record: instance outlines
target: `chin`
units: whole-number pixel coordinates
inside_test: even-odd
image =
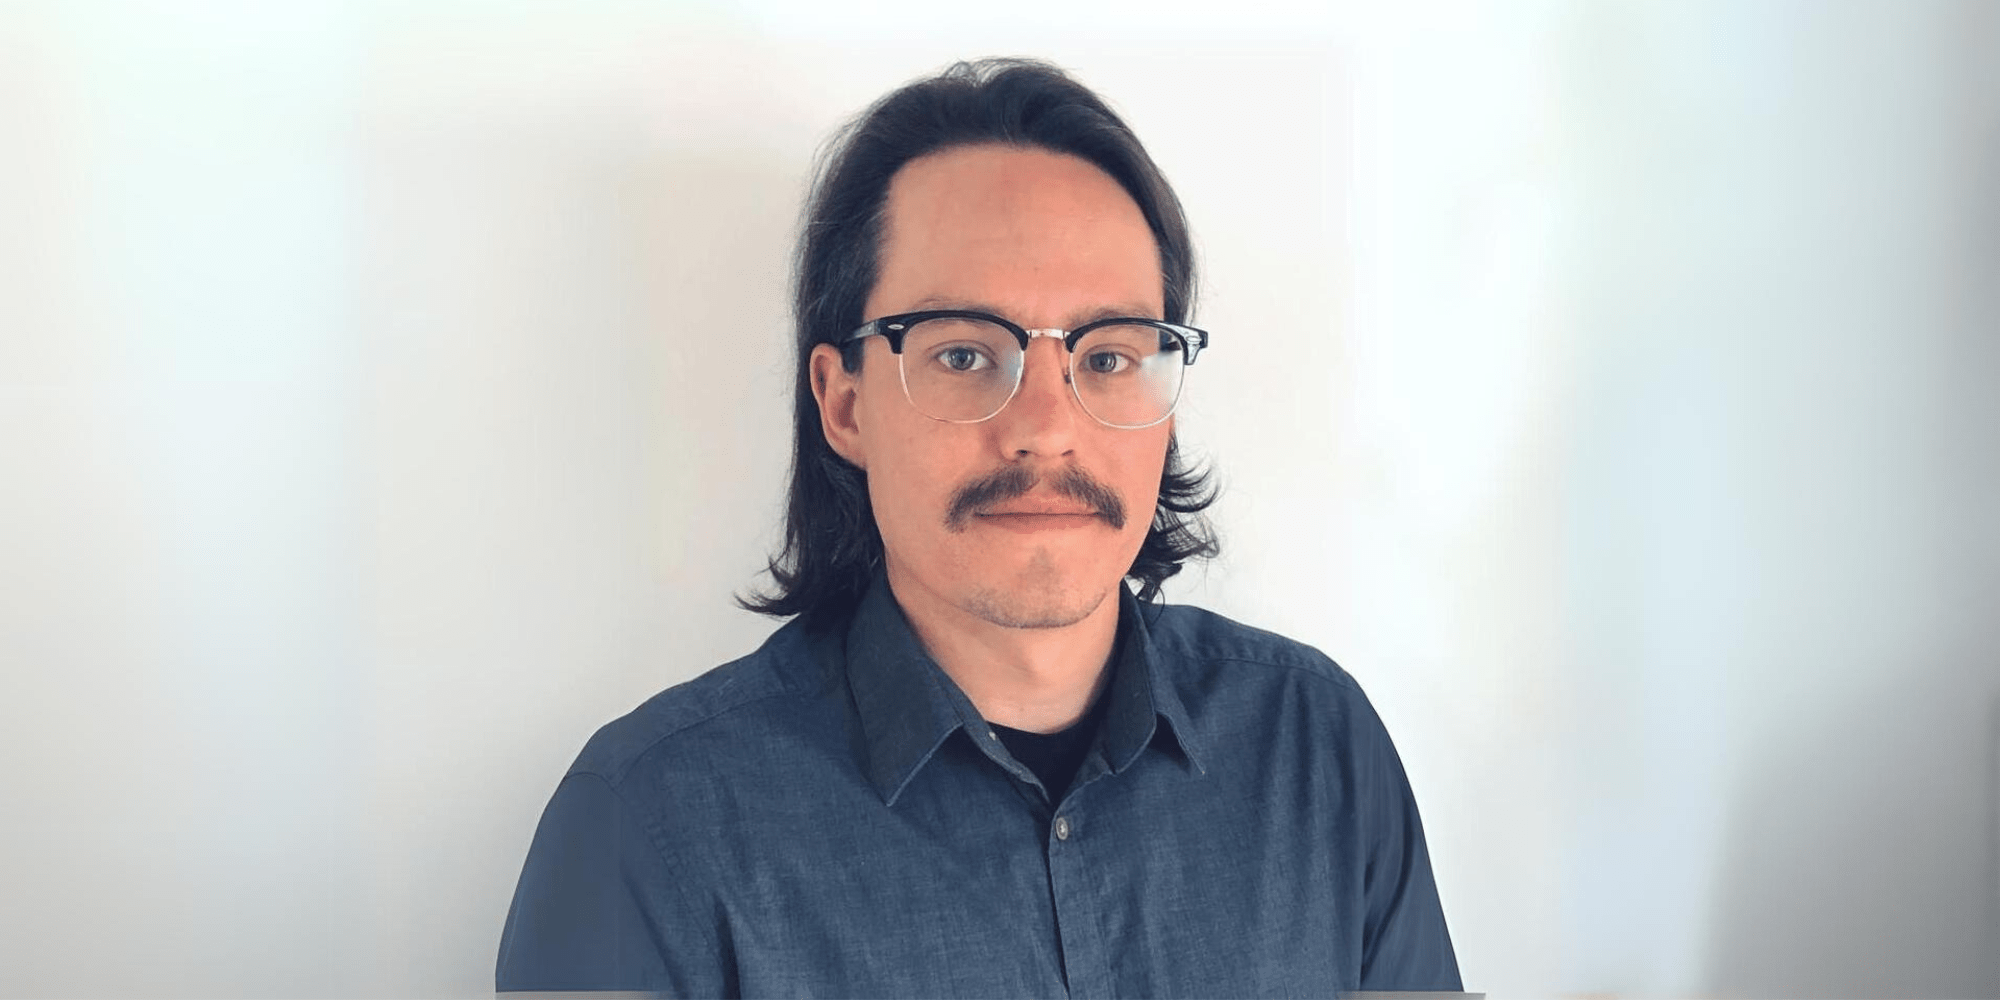
[[[1108,589],[1092,593],[1073,588],[1055,592],[977,588],[967,595],[962,607],[968,612],[997,626],[1024,629],[1052,629],[1072,626],[1088,618],[1109,595]]]
[[[1116,581],[1104,579],[1104,574],[1091,572],[1086,567],[1058,566],[1046,550],[1003,579],[996,579],[989,573],[979,573],[963,593],[962,607],[972,614],[994,624],[1014,628],[1059,628],[1071,626],[1087,618],[1112,594]],[[989,571],[996,564],[988,562]]]

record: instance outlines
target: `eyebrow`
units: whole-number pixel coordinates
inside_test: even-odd
[[[989,303],[941,295],[931,295],[921,299],[908,311],[947,310],[960,310],[982,312],[1012,320],[1006,312]],[[1158,319],[1153,310],[1127,303],[1104,306],[1073,317],[1068,328],[1072,329],[1103,319],[1115,317],[1150,319]]]

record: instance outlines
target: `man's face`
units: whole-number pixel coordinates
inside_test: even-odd
[[[1019,391],[999,414],[981,423],[947,423],[914,409],[902,387],[897,360],[883,337],[870,337],[859,375],[844,374],[832,347],[816,348],[811,373],[829,443],[865,471],[893,587],[901,601],[947,606],[993,624],[1023,629],[1072,625],[1100,609],[1131,565],[1152,521],[1172,422],[1137,430],[1107,428],[1081,409],[1066,380],[1068,350],[1054,338],[1032,338]],[[865,306],[865,319],[929,308],[964,308],[990,312],[1028,328],[1072,328],[1105,315],[1163,318],[1162,281],[1156,245],[1138,206],[1112,178],[1084,160],[1047,151],[976,145],[914,159],[890,183],[878,281]]]

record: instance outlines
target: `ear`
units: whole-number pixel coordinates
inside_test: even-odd
[[[858,468],[867,469],[857,414],[860,373],[846,371],[839,349],[827,344],[816,345],[809,358],[809,383],[818,404],[823,432],[827,441],[836,453]]]

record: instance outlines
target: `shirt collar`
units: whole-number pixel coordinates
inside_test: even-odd
[[[850,621],[844,641],[847,672],[868,754],[863,769],[887,805],[893,805],[905,786],[953,731],[966,729],[989,755],[1000,752],[977,738],[991,730],[962,691],[927,654],[909,626],[883,575],[879,571]],[[1101,740],[1107,763],[1114,774],[1123,772],[1154,740],[1161,717],[1168,722],[1163,735],[1198,773],[1204,773],[1184,707],[1150,638],[1139,604],[1127,588],[1120,586],[1120,656],[1110,684]]]

